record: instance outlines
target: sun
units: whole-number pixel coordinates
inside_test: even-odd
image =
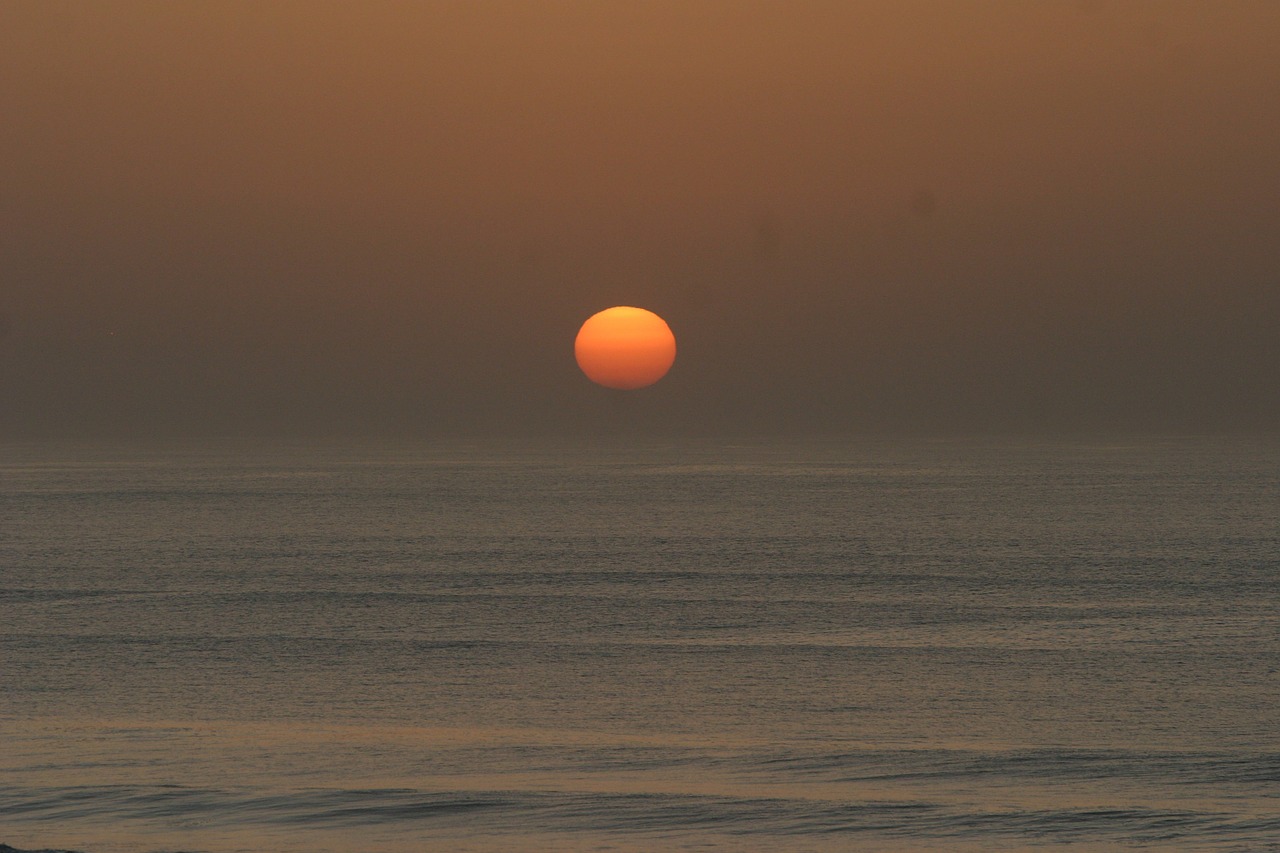
[[[604,310],[588,318],[579,331],[575,341],[575,355],[578,365],[587,377],[597,384],[614,389],[629,390],[651,385],[664,377],[673,364],[676,353],[675,338],[666,322],[654,312],[634,307],[620,306]]]

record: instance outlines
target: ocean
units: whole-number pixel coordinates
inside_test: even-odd
[[[0,445],[0,841],[17,847],[128,853],[160,851],[358,853],[539,851],[1280,850],[1280,444],[1270,439],[1155,440],[537,444],[97,446]]]

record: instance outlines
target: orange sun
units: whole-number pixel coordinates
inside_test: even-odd
[[[633,307],[613,307],[591,316],[582,326],[575,341],[575,356],[580,369],[593,381],[605,387],[627,390],[648,386],[662,378],[673,364],[676,352],[675,338],[664,320],[650,311]]]

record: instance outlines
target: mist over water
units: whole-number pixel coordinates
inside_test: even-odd
[[[0,661],[0,843],[114,853],[153,851],[689,850],[1006,849],[1265,849],[1280,837],[1280,660],[1276,502],[1280,449],[1273,443],[1180,441],[1159,443],[898,443],[610,447],[440,445],[326,449],[224,445],[147,451],[6,446],[0,471]]]

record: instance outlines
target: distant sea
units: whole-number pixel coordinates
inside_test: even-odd
[[[249,447],[234,444],[150,450],[0,445],[0,841],[16,847],[123,853],[159,851],[357,853],[548,851],[1280,850],[1280,445],[1273,441],[1193,440],[1099,442],[963,442],[598,446]]]

